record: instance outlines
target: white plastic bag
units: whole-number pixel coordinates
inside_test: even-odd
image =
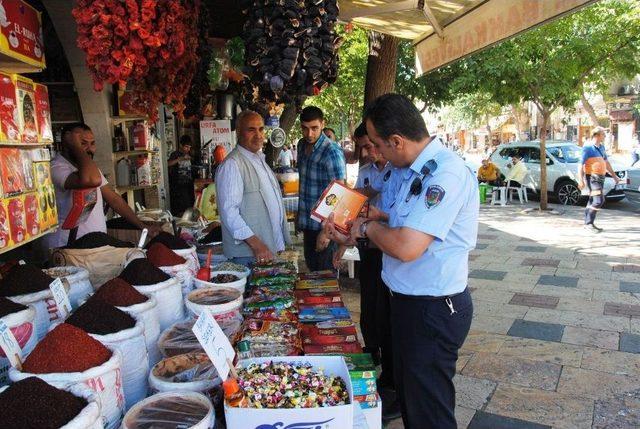
[[[57,304],[50,289],[46,289],[38,292],[27,294],[8,297],[11,300],[20,304],[33,306],[36,312],[35,319],[35,325],[37,337],[37,341],[40,341],[47,333],[52,323],[57,322],[61,322],[61,316],[58,310]],[[65,291],[66,289],[68,294],[68,285],[64,285]]]
[[[61,278],[69,284],[69,290],[68,295],[72,308],[75,309],[93,292],[93,288],[89,278],[89,272],[85,268],[72,266],[68,266],[66,267],[55,267],[43,270],[45,273],[54,278]]]
[[[162,427],[171,427],[187,429],[213,429],[215,421],[215,415],[213,407],[208,398],[201,393],[191,392],[167,392],[154,395],[135,405],[126,415],[122,424],[122,429],[134,429],[140,427],[156,427],[153,423],[162,423]]]
[[[176,323],[161,334],[158,343],[158,347],[163,357],[170,357],[187,353],[204,351],[201,345],[192,330],[196,319],[193,318],[188,320]],[[239,315],[240,318],[224,320],[218,322],[222,330],[229,339],[233,339],[237,332],[241,329],[242,323],[242,316]]]
[[[193,289],[194,276],[192,273],[188,264],[186,263],[172,266],[168,266],[160,267],[158,268],[170,276],[178,280],[181,286],[183,296],[187,296]]]
[[[22,350],[22,356],[25,357],[33,350],[37,342],[36,326],[35,325],[36,311],[33,306],[29,306],[25,309],[5,316],[0,318],[11,331],[20,346]],[[5,353],[0,349],[0,386],[8,384],[9,380],[8,375],[8,371],[11,366],[9,361],[6,357]]]
[[[199,260],[197,254],[196,248],[197,247],[193,246],[187,249],[172,249],[173,252],[185,259],[188,266],[191,272],[192,276],[195,277],[200,266]]]
[[[157,311],[157,299],[153,296],[149,296],[147,301],[139,304],[135,304],[127,307],[116,307],[144,323],[144,335],[147,348],[149,367],[153,366],[160,360],[161,356],[159,352],[157,342],[161,331]]]
[[[123,357],[122,370],[122,381],[126,404],[126,410],[147,396],[148,388],[147,376],[149,369],[146,342],[144,335],[144,324],[141,320],[137,320],[136,325],[132,328],[126,329],[116,333],[105,335],[88,334],[111,349],[116,349],[120,351]]]
[[[205,353],[187,353],[163,359],[155,365],[149,374],[149,385],[152,393],[175,391],[192,391],[202,393],[206,395],[213,389],[222,383],[214,366]]]
[[[79,385],[75,385],[68,388],[61,389],[86,400],[87,404],[76,417],[60,428],[61,429],[103,429],[104,427],[103,421],[101,415],[101,410],[100,401],[97,395],[89,388]],[[9,387],[8,386],[0,388],[0,393]]]
[[[106,421],[105,428],[114,429],[118,427],[124,413],[125,401],[123,390],[121,369],[122,363],[122,355],[117,349],[109,348],[113,351],[111,358],[101,365],[82,372],[66,373],[34,374],[22,372],[12,367],[9,371],[9,378],[15,382],[33,376],[38,377],[56,387],[64,389],[74,386],[87,386],[96,393],[100,401],[101,407],[101,415]]]
[[[178,321],[184,319],[184,303],[182,295],[182,291],[179,283],[175,278],[171,278],[166,281],[151,285],[133,285],[139,292],[148,296],[154,296],[157,301],[157,305],[156,310],[161,330],[166,328]]]

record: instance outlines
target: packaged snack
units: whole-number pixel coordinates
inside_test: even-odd
[[[336,272],[331,270],[321,270],[323,271],[318,271],[305,273],[301,273],[299,276],[300,280],[307,280],[330,279],[337,279]]]
[[[306,306],[328,304],[341,304],[342,300],[340,292],[336,290],[326,289],[328,290],[318,289],[307,289],[303,290],[296,290],[295,292],[296,302],[301,306]]]
[[[306,308],[299,311],[299,318],[301,322],[320,322],[335,319],[345,319],[350,320],[350,315],[348,310],[344,307],[339,307],[335,308]]]
[[[18,113],[18,124],[22,143],[38,143],[38,123],[36,115],[36,104],[35,85],[33,81],[20,75],[16,75],[15,82],[17,91]]]
[[[0,72],[0,141],[5,142],[20,143],[20,132],[18,126],[19,121],[18,114],[18,108],[15,83],[11,75]]]
[[[0,249],[3,249],[9,246],[10,240],[10,233],[8,217],[8,207],[5,200],[0,200]]]
[[[312,280],[301,280],[296,283],[296,289],[331,289],[335,290],[339,288],[339,285],[337,279],[314,279]]]
[[[3,192],[5,196],[13,195],[22,192],[26,189],[24,167],[23,161],[21,158],[21,151],[16,148],[9,148],[5,147],[0,149],[0,172]]]
[[[304,345],[311,344],[323,345],[330,344],[353,343],[358,341],[355,326],[340,328],[323,329],[309,324],[303,324],[301,327],[301,333]]]
[[[41,84],[35,83],[35,90],[36,114],[39,133],[39,142],[53,142],[53,137],[51,121],[50,108],[48,90],[46,86]]]
[[[8,215],[11,235],[11,239],[14,245],[21,243],[28,238],[26,227],[26,214],[23,199],[21,196],[8,199]]]
[[[304,345],[304,351],[306,355],[327,354],[355,353],[361,353],[362,349],[359,343],[354,343],[331,344],[323,345],[318,345],[314,344]]]

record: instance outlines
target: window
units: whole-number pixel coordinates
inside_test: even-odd
[[[526,155],[523,157],[525,162],[535,164],[540,164],[540,150],[537,148],[528,148]]]
[[[499,154],[502,159],[505,160],[509,161],[513,155],[518,154],[521,149],[520,148],[508,147],[510,148],[505,148],[501,150]]]
[[[575,163],[579,162],[581,158],[582,150],[579,146],[575,145],[568,145],[564,146],[560,146],[546,149],[548,153],[556,158],[559,162],[564,163]]]

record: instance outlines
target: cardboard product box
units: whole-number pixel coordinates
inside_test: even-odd
[[[34,236],[38,235],[41,231],[41,224],[39,206],[39,202],[35,192],[31,192],[24,195],[24,204],[26,220],[26,226],[27,232],[29,236]]]
[[[9,221],[8,214],[8,200],[4,199],[0,199],[0,250],[7,248],[11,242]]]
[[[329,279],[337,279],[336,273],[332,270],[322,270],[321,271],[317,271],[311,272],[303,273],[299,274],[300,280],[306,280]]]
[[[335,308],[306,308],[299,311],[299,318],[300,322],[320,322],[334,319],[345,320],[350,320],[351,316],[347,308],[343,307],[339,307]]]
[[[375,377],[373,378],[365,379],[351,378],[352,386],[354,391],[354,395],[358,396],[359,395],[364,395],[375,394],[377,391],[377,386]]]
[[[0,182],[2,182],[2,186],[3,194],[5,197],[23,192],[26,188],[26,181],[23,162],[20,149],[14,148],[4,147],[0,149]]]
[[[325,374],[332,374],[341,377],[345,382],[349,395],[350,403],[342,406],[315,408],[274,409],[240,408],[229,407],[225,402],[224,409],[227,429],[246,429],[279,428],[302,428],[345,429],[353,427],[353,410],[354,402],[351,384],[347,368],[342,357],[338,356],[309,356],[304,358],[298,357],[259,358],[254,359],[242,360],[237,364],[241,367],[245,367],[251,363],[259,363],[272,361],[293,363],[302,361],[310,363],[315,370],[323,369]]]
[[[8,217],[10,229],[11,245],[18,245],[25,241],[29,236],[26,226],[26,213],[24,203],[23,196],[18,196],[7,199],[7,204],[8,210]]]
[[[298,308],[301,310],[305,309],[324,308],[324,309],[331,308],[335,308],[344,307],[344,303],[340,302],[334,302],[336,303],[312,304],[298,304]]]
[[[382,403],[380,399],[378,399],[375,406],[371,406],[373,401],[364,402],[360,402],[361,410],[365,417],[368,425],[369,429],[382,429],[382,416],[381,412],[382,408]]]
[[[0,72],[0,141],[11,143],[19,143],[20,141],[17,95],[15,83],[12,75]]]
[[[53,136],[51,120],[49,97],[47,86],[36,83],[35,88],[36,114],[39,133],[39,142],[53,142]]]
[[[323,355],[330,354],[353,353],[361,353],[362,349],[359,343],[355,342],[356,343],[329,344],[324,345],[310,344],[304,344],[304,351],[305,355]]]
[[[337,344],[358,342],[357,335],[355,326],[340,328],[333,328],[323,329],[312,325],[304,324],[300,326],[304,344]]]
[[[53,184],[47,184],[49,185],[39,187],[36,194],[38,202],[38,206],[40,215],[40,227],[41,233],[58,225],[57,210],[55,196],[55,190]]]
[[[330,214],[334,214],[334,222],[335,228],[343,233],[347,234],[350,228],[348,224],[354,220],[359,214],[367,201],[367,197],[337,181],[333,181],[326,188],[314,206],[311,212],[310,217],[317,222],[321,222],[328,218]]]
[[[49,162],[33,162],[33,168],[34,174],[37,186],[39,187],[48,186],[52,184],[51,171]]]
[[[361,409],[376,408],[379,404],[381,407],[381,399],[377,393],[371,393],[373,394],[359,395],[354,395],[354,400],[360,404]]]
[[[296,285],[296,289],[324,289],[339,290],[339,285],[337,279],[314,279],[310,280],[299,280]]]
[[[342,299],[339,291],[330,289],[326,290],[319,289],[308,289],[304,290],[297,290],[294,292],[298,305],[310,305],[333,304],[342,304]]]
[[[33,81],[17,74],[15,80],[18,108],[18,125],[22,143],[38,143],[39,134],[38,129],[38,120],[36,114],[36,89]]]

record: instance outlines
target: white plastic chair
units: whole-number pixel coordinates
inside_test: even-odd
[[[501,187],[494,187],[492,192],[491,199],[491,206],[495,205],[506,206],[507,202],[507,188],[503,186]]]
[[[355,261],[360,261],[360,257],[359,253],[358,248],[354,246],[354,247],[347,248],[342,258],[342,259],[347,261],[348,268],[349,278],[354,278],[355,272]]]
[[[521,184],[521,187],[511,186],[511,181],[509,180],[506,184],[506,188],[508,195],[509,201],[513,201],[513,197],[515,192],[517,194],[520,202],[520,204],[524,204],[525,201],[528,202],[526,194],[526,189],[524,184]]]

